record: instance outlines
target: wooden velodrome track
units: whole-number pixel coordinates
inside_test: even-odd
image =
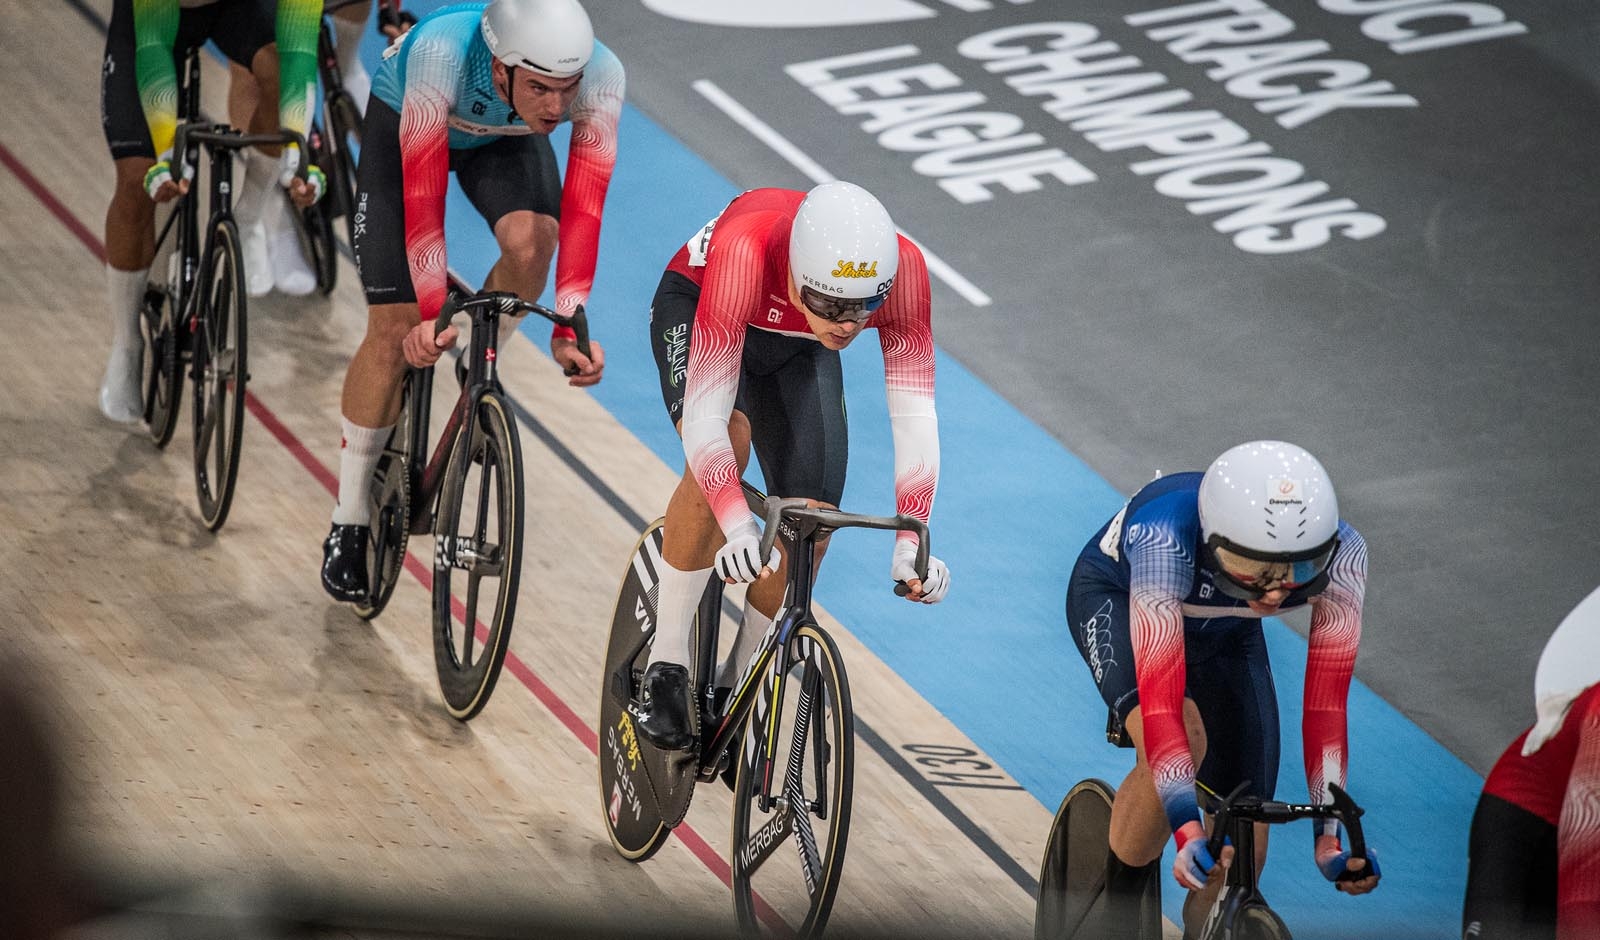
[[[365,321],[355,270],[346,259],[333,297],[250,301],[250,408],[237,498],[225,529],[213,538],[196,518],[187,402],[174,442],[158,452],[145,435],[106,423],[94,403],[108,338],[99,242],[113,175],[97,119],[101,32],[65,1],[11,3],[0,41],[8,107],[0,111],[0,198],[8,210],[0,236],[1,371],[0,605],[7,644],[45,690],[49,724],[66,767],[65,836],[84,869],[107,881],[220,885],[237,898],[287,884],[302,897],[341,897],[351,936],[399,920],[419,934],[444,933],[471,910],[531,919],[541,911],[609,929],[640,921],[693,925],[702,935],[730,928],[728,794],[719,786],[701,787],[685,825],[654,860],[635,866],[614,854],[601,820],[594,748],[600,661],[617,584],[640,522],[660,512],[679,470],[662,464],[585,394],[567,387],[550,360],[520,335],[506,354],[508,391],[537,423],[523,423],[529,526],[513,653],[490,707],[469,725],[450,720],[438,702],[428,630],[428,591],[414,575],[404,577],[386,614],[370,625],[322,595],[317,574],[337,466],[339,384]],[[1030,935],[1034,878],[1053,811],[1019,788],[840,625],[823,616],[844,651],[859,721],[854,817],[834,929],[997,936]],[[965,752],[969,761],[951,766],[923,756]],[[214,68],[207,88],[214,101],[225,85]]]

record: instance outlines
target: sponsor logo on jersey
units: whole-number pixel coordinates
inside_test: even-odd
[[[836,267],[831,273],[831,277],[838,277],[855,279],[866,278],[874,278],[878,277],[877,266],[877,261],[865,262],[848,261],[840,259]]]

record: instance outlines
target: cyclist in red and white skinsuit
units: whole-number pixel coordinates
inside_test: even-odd
[[[1536,680],[1537,723],[1511,743],[1488,776],[1471,825],[1469,872],[1463,915],[1463,937],[1472,940],[1591,940],[1600,936],[1600,593],[1598,589],[1581,602],[1563,621],[1542,653]]]
[[[682,437],[688,467],[666,510],[656,632],[636,717],[640,733],[659,747],[676,750],[691,745],[688,682],[694,609],[713,570],[727,582],[752,582],[735,646],[714,677],[717,698],[725,698],[770,625],[782,601],[784,578],[769,576],[779,568],[779,551],[758,559],[760,531],[738,484],[753,444],[771,494],[837,506],[845,484],[847,433],[839,352],[869,328],[879,332],[895,455],[897,510],[927,520],[938,485],[939,458],[928,274],[921,250],[900,235],[877,199],[856,185],[833,181],[806,192],[761,188],[740,195],[678,251],[665,272],[652,304],[651,330],[667,411]],[[950,579],[944,563],[930,558],[926,582],[914,575],[915,534],[898,533],[889,573],[910,587],[909,599],[932,604],[943,598]]]

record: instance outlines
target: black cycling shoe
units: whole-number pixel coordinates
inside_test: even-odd
[[[641,700],[634,712],[638,734],[660,750],[687,750],[694,742],[690,721],[690,699],[688,670],[683,665],[667,662],[658,662],[650,665],[644,674],[641,684]]]
[[[344,602],[361,602],[367,599],[369,592],[367,566],[367,547],[370,534],[367,526],[333,524],[324,545],[324,557],[321,572],[322,585],[327,593],[336,600]]]

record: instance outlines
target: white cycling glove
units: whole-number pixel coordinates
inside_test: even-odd
[[[950,583],[950,576],[947,566],[937,558],[929,555],[927,576],[923,581],[923,594],[918,602],[931,604],[940,602],[947,593]],[[891,577],[897,581],[909,581],[918,578],[914,565],[917,552],[917,545],[909,540],[897,540],[892,558]]]
[[[744,533],[730,538],[717,553],[714,565],[717,575],[727,580],[742,583],[748,583],[757,580],[763,568],[779,569],[780,556],[775,545],[772,549],[764,567],[759,559],[760,535],[758,531],[756,534]]]
[[[170,150],[160,156],[156,163],[148,169],[143,181],[145,189],[151,199],[155,199],[158,192],[163,185],[174,180],[172,172],[172,153]],[[183,179],[190,180],[194,177],[195,171],[192,165],[185,164],[183,168]]]
[[[291,185],[300,164],[301,154],[300,148],[294,144],[287,144],[282,148],[278,161],[278,183],[286,189]],[[313,203],[319,200],[326,189],[326,176],[316,164],[308,164],[306,182],[313,192]]]

